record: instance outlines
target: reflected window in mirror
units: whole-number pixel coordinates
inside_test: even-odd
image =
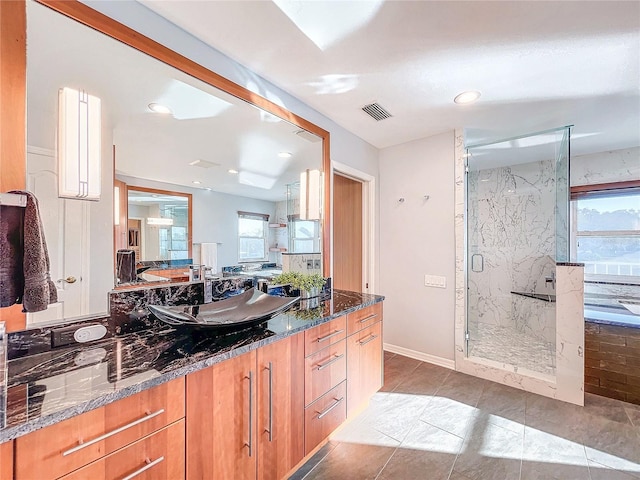
[[[244,212],[238,211],[238,262],[259,262],[268,260],[267,235],[267,230],[269,215],[267,214]]]
[[[320,251],[320,222],[317,220],[304,220],[296,215],[291,217],[289,221],[290,243],[290,249],[291,253],[316,253]]]

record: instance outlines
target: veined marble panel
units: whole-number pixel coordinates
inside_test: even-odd
[[[640,180],[640,146],[628,149],[602,152],[592,154],[573,157],[571,160],[571,169],[570,173],[572,186],[581,185],[587,185],[634,180]]]
[[[322,255],[319,253],[302,253],[298,254],[282,254],[282,272],[297,272],[311,274],[322,274]],[[308,268],[308,262],[310,261],[314,262],[314,268]]]

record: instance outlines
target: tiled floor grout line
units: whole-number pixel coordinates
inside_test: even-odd
[[[393,452],[382,467],[378,472],[374,480],[377,480],[380,476],[397,451],[400,447],[400,445],[398,445],[394,450]]]

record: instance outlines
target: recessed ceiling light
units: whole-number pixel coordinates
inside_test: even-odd
[[[228,173],[233,174],[238,174],[239,172],[237,170],[233,169],[229,169],[228,172]]]
[[[278,154],[279,159],[280,158],[291,158],[292,156],[293,155],[289,152],[284,151],[280,152]]]
[[[196,180],[195,180],[193,181],[192,182],[192,183],[197,185],[201,184],[201,182]]]
[[[208,187],[205,187],[205,190],[210,191],[212,191],[212,188]]]
[[[454,98],[454,102],[458,104],[467,104],[475,102],[482,94],[478,91],[466,91],[461,93]]]
[[[150,103],[148,106],[149,109],[155,113],[164,114],[170,114],[172,113],[170,108],[164,105],[163,105],[156,103]]]

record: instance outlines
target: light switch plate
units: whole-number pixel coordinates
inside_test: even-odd
[[[446,288],[446,277],[442,276],[430,275],[425,275],[424,278],[424,285],[428,287],[445,288]]]

